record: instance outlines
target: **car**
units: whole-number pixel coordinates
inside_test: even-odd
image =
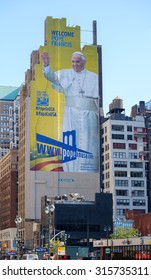
[[[23,254],[22,259],[23,260],[38,260],[39,259],[38,255],[34,253],[35,254]]]

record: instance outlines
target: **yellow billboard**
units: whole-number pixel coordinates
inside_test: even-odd
[[[45,23],[45,45],[40,47],[39,52],[39,57],[40,63],[35,65],[35,80],[31,82],[30,89],[30,97],[31,101],[30,118],[31,122],[30,129],[30,170],[52,171],[75,172],[98,172],[99,168],[99,149],[98,145],[99,140],[98,113],[98,67],[97,46],[85,46],[81,51],[80,46],[80,26],[70,27],[66,26],[66,19],[55,19],[48,17]]]

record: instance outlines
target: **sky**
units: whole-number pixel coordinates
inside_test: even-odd
[[[60,0],[56,1],[48,0],[28,0],[24,1],[16,0],[7,0],[1,1],[0,12],[0,59],[1,63],[0,72],[0,86],[20,86],[25,80],[25,72],[30,66],[30,56],[33,50],[38,50],[41,45],[44,45],[44,22],[47,16],[55,18],[66,18],[68,26],[75,26],[77,25],[81,27],[81,49],[84,44],[88,45],[93,43],[92,31],[93,21],[97,22],[97,44],[102,46],[103,101],[104,115],[108,112],[109,105],[116,96],[122,99],[126,114],[129,115],[133,105],[138,104],[141,99],[147,102],[151,99],[151,4],[151,0],[78,0],[74,1],[68,0]]]

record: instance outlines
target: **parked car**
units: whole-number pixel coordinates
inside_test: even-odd
[[[23,254],[22,259],[23,260],[38,260],[39,259],[37,254]]]

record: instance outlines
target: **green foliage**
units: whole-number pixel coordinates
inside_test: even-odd
[[[134,228],[128,228],[130,227],[125,228],[121,227],[117,227],[116,230],[116,232],[110,235],[110,238],[114,239],[125,238],[134,237],[138,236],[138,230]]]
[[[59,240],[53,240],[52,239],[51,244],[53,244],[53,247],[51,249],[51,253],[55,254],[54,255],[58,253],[58,247],[61,247],[62,246],[62,242]]]

